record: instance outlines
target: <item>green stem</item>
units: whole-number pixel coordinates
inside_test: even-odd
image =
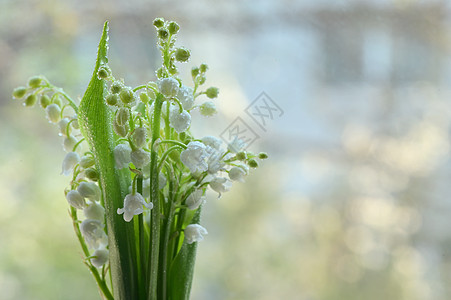
[[[150,172],[151,180],[151,193],[150,198],[153,204],[153,208],[151,211],[150,247],[148,265],[148,272],[149,276],[148,287],[149,287],[148,300],[157,300],[158,271],[160,234],[160,218],[159,183],[158,160],[158,154],[153,145],[160,136],[160,125],[161,109],[164,98],[162,94],[158,93],[155,102],[155,108],[152,123],[152,139]]]

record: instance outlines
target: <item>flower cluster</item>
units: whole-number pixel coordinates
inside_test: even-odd
[[[63,148],[67,152],[62,165],[62,174],[72,177],[69,186],[64,192],[70,207],[75,229],[86,255],[87,260],[92,266],[105,268],[109,258],[108,239],[105,221],[105,214],[121,215],[124,223],[138,222],[140,235],[135,248],[140,249],[148,246],[148,241],[159,242],[148,250],[151,263],[154,267],[158,261],[154,260],[154,251],[163,251],[169,267],[181,249],[182,244],[188,245],[202,240],[208,231],[198,223],[201,206],[206,202],[206,193],[208,188],[218,193],[218,197],[230,190],[233,181],[243,182],[251,169],[258,167],[257,159],[267,159],[266,153],[253,154],[245,149],[245,143],[237,138],[225,146],[220,138],[212,136],[196,138],[190,129],[193,110],[198,110],[202,116],[210,117],[217,113],[213,100],[219,96],[219,89],[215,87],[204,88],[208,66],[202,64],[191,69],[192,84],[184,84],[178,76],[178,68],[176,64],[188,62],[192,53],[184,47],[176,47],[175,43],[179,27],[176,22],[169,22],[159,18],[154,21],[163,62],[154,79],[134,88],[115,78],[107,63],[98,59],[94,80],[100,80],[102,103],[106,109],[108,124],[97,124],[110,128],[114,139],[108,151],[114,159],[114,167],[104,169],[95,154],[96,141],[83,136],[83,130],[79,130],[78,107],[73,100],[60,89],[52,85],[42,76],[29,78],[28,86],[14,89],[13,98],[24,99],[24,106],[34,106],[39,101],[50,122],[57,125],[59,133],[63,138]],[[108,185],[104,185],[105,176],[120,176],[127,182],[127,191],[120,190],[122,205],[106,205],[110,199],[106,196]],[[83,210],[84,217],[81,221],[76,213]],[[151,238],[142,238],[145,232],[152,234]],[[114,207],[112,212],[107,207]]]

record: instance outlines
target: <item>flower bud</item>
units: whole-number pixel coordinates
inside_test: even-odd
[[[80,194],[80,195],[93,201],[99,201],[100,199],[101,193],[100,189],[96,183],[92,182],[81,182],[79,186],[78,185],[77,190]]]
[[[164,19],[162,18],[157,18],[153,21],[153,25],[157,28],[162,28],[160,27],[164,26]]]
[[[121,91],[123,87],[123,83],[119,81],[115,81],[111,86],[110,91],[111,89],[111,93],[116,94],[117,94]]]
[[[189,49],[182,47],[181,47],[177,49],[175,53],[175,59],[180,62],[186,62],[188,61],[190,57],[190,53]]]
[[[219,89],[215,87],[211,87],[206,90],[206,96],[211,99],[215,98],[217,97],[219,93]]]
[[[208,234],[207,230],[203,227],[201,225],[195,224],[190,224],[184,229],[185,240],[188,244],[192,244],[192,243],[201,241],[205,238],[202,236]]]
[[[32,88],[36,88],[40,86],[42,81],[42,78],[39,76],[34,76],[30,78],[29,78],[28,82],[28,86]]]
[[[50,98],[46,95],[42,95],[40,98],[40,103],[41,107],[45,109],[51,102]]]
[[[70,135],[70,136],[64,138],[63,145],[63,147],[66,152],[70,152],[73,151],[74,146],[76,145],[78,141],[77,140],[74,136]]]
[[[110,68],[108,66],[104,65],[102,66],[100,66],[98,72],[97,71],[97,76],[99,80],[103,79],[107,79],[110,76],[111,72]]]
[[[121,107],[117,112],[116,117],[116,121],[118,125],[123,126],[127,124],[128,124],[129,119],[130,115],[129,109],[124,107]]]
[[[174,78],[170,77],[168,78],[164,78],[160,80],[159,79],[158,85],[160,92],[165,96],[169,98],[175,96],[177,93],[179,89],[179,82]]]
[[[200,65],[199,69],[201,73],[205,73],[208,69],[208,65],[204,63]]]
[[[201,76],[200,76],[198,80],[198,84],[201,85],[205,83],[206,79],[207,78],[203,75]]]
[[[267,159],[268,158],[268,154],[264,152],[260,152],[258,155],[258,158],[261,159]]]
[[[103,222],[104,220],[105,209],[101,205],[96,202],[89,202],[91,203],[84,207],[83,212],[86,218],[89,219],[99,220],[99,221]]]
[[[80,159],[78,153],[74,152],[70,152],[68,153],[67,153],[63,161],[62,166],[62,174],[66,176],[70,175],[72,172],[76,164],[79,163]]]
[[[27,88],[22,86],[21,86],[19,87],[18,87],[14,89],[12,94],[14,98],[18,99],[23,98],[27,91]]]
[[[119,100],[119,96],[116,94],[109,94],[106,98],[106,100],[105,98],[107,104],[111,106],[113,106],[117,104]]]
[[[130,153],[131,155],[131,149],[129,145],[127,144],[119,144],[114,148],[113,152],[117,169],[120,169],[128,167],[129,163],[131,162],[131,158]]]
[[[133,151],[132,151],[130,155],[132,163],[134,164],[136,168],[141,168],[146,165],[150,162],[150,153],[142,149],[137,149]]]
[[[166,77],[166,72],[164,68],[162,67],[160,67],[155,73],[157,77],[158,78],[162,78]]]
[[[214,103],[210,101],[206,101],[208,102],[205,102],[199,107],[200,111],[201,114],[205,116],[212,116],[217,113],[216,107]]]
[[[251,159],[247,162],[249,166],[249,167],[253,168],[257,168],[258,167],[258,163],[255,159]]]
[[[85,175],[89,180],[97,182],[99,179],[99,174],[97,170],[93,168],[87,168],[85,171]]]
[[[158,37],[163,40],[166,40],[168,38],[169,34],[168,30],[165,28],[160,28],[158,31]]]
[[[61,111],[60,107],[56,104],[51,104],[46,107],[46,111],[47,117],[48,118],[50,122],[55,123],[59,122],[59,121],[61,117]]]
[[[131,88],[127,87],[123,89],[122,89],[119,94],[120,99],[121,99],[124,104],[128,104],[132,103],[135,99],[134,98],[134,94]]]
[[[142,103],[149,103],[150,99],[151,98],[147,95],[149,94],[143,93],[142,92],[139,96]]]
[[[82,157],[80,161],[80,165],[81,167],[86,169],[94,165],[95,163],[95,161],[93,157],[89,155],[86,155]]]
[[[86,203],[85,200],[78,191],[74,190],[70,190],[66,195],[66,198],[69,204],[75,208],[79,209],[83,209],[86,207]]]
[[[194,79],[199,73],[199,68],[197,67],[193,67],[191,70],[191,74]]]
[[[139,127],[134,130],[134,131],[132,139],[133,139],[133,143],[136,147],[141,148],[143,148],[146,144],[147,132],[146,128],[142,127]]]
[[[116,134],[122,137],[126,137],[129,131],[129,126],[127,122],[124,126],[117,124],[116,118],[113,122],[113,128]]]
[[[237,153],[235,157],[238,160],[245,160],[247,157],[246,152],[242,151],[241,151]]]
[[[35,94],[32,94],[28,95],[23,104],[24,104],[24,106],[30,107],[34,105],[37,101],[37,96]]]
[[[171,21],[168,26],[169,33],[171,34],[175,34],[179,31],[180,27],[179,26],[176,22],[172,21]]]
[[[94,267],[99,268],[106,264],[107,260],[108,262],[109,255],[109,251],[106,249],[98,249],[94,251],[93,255],[94,257],[90,259],[91,262]]]
[[[63,103],[61,99],[59,98],[61,97],[56,96],[58,97],[53,97],[52,103],[53,103],[59,106],[60,108],[63,107]]]

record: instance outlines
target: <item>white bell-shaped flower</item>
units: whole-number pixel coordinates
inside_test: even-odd
[[[131,160],[133,164],[134,164],[136,168],[141,168],[148,164],[150,161],[150,153],[142,149],[137,149],[131,152]]]
[[[63,147],[66,152],[70,152],[73,151],[74,146],[76,145],[78,141],[77,140],[74,136],[70,135],[70,136],[65,137],[63,143]]]
[[[229,191],[232,185],[232,183],[229,179],[222,177],[216,177],[212,179],[209,184],[212,189],[218,193],[220,197],[222,193]]]
[[[108,239],[103,229],[104,226],[101,221],[97,220],[89,219],[85,219],[80,226],[80,230],[86,242],[90,248],[98,249],[104,247],[108,244]]]
[[[62,136],[67,136],[69,132],[70,135],[70,126],[69,128],[67,127],[69,123],[70,119],[68,118],[63,118],[58,122],[58,126],[60,131],[59,135]]]
[[[179,89],[179,82],[175,79],[171,77],[167,78],[164,78],[158,81],[158,87],[161,93],[168,98],[173,97],[176,95]]]
[[[66,194],[66,198],[69,204],[75,208],[79,209],[83,209],[86,207],[86,203],[84,197],[80,195],[80,193],[76,190],[71,190]]]
[[[113,151],[115,160],[115,164],[117,169],[122,169],[128,167],[128,166],[131,161],[131,149],[129,145],[127,144],[120,144],[115,147]]]
[[[96,183],[92,182],[81,182],[79,186],[77,187],[77,191],[84,197],[89,199],[92,201],[99,201],[101,196],[101,192],[99,187]]]
[[[68,153],[67,153],[63,161],[62,166],[62,174],[66,176],[70,175],[73,171],[75,166],[80,162],[80,158],[78,153],[74,152],[70,152]]]
[[[205,116],[212,116],[217,113],[216,107],[214,103],[210,101],[206,101],[208,102],[205,102],[201,105],[200,105],[199,109],[201,114]]]
[[[193,89],[189,87],[182,85],[182,86],[179,90],[176,96],[182,105],[184,110],[190,110],[193,106],[194,102]]]
[[[203,190],[199,189],[189,195],[186,200],[186,204],[190,210],[194,210],[198,208],[198,207],[206,202],[206,198],[203,194]]]
[[[208,234],[207,230],[205,228],[198,224],[190,224],[185,228],[184,232],[185,236],[185,240],[188,244],[192,244],[192,243],[201,241],[205,238],[202,236]]]
[[[214,174],[221,170],[224,167],[225,163],[224,163],[222,158],[224,153],[220,150],[218,150],[209,146],[206,147],[207,157],[208,171],[210,174]]]
[[[147,129],[144,127],[137,127],[139,128],[135,128],[133,135],[133,142],[135,146],[139,148],[143,148],[146,144],[147,133]]]
[[[90,202],[85,208],[84,206],[83,212],[86,218],[89,219],[93,219],[101,221],[105,220],[104,219],[105,210],[103,206],[102,206],[96,202]]]
[[[228,173],[230,179],[234,181],[244,182],[244,178],[247,174],[247,172],[241,167],[239,167],[235,166],[231,168]]]
[[[99,249],[95,250],[92,256],[93,256],[90,260],[93,266],[97,267],[95,268],[99,268],[101,267],[108,261],[109,255],[109,251],[106,249]]]
[[[203,143],[207,146],[209,146],[213,148],[213,149],[220,150],[220,147],[223,141],[218,138],[213,136],[206,136],[201,139]]]
[[[141,194],[137,193],[133,194],[131,193],[127,195],[126,196],[124,200],[124,207],[122,208],[118,208],[117,211],[118,214],[123,214],[123,217],[126,222],[130,222],[132,219],[134,215],[138,215],[142,213],[144,211],[143,206],[144,206],[149,209],[153,209],[153,203],[147,203],[144,198]]]
[[[242,140],[237,137],[239,136],[235,136],[235,137],[228,145],[228,149],[230,152],[237,153],[243,149],[246,145],[246,143]]]
[[[175,129],[176,132],[179,133],[186,131],[189,127],[191,123],[191,116],[185,109],[181,112],[179,111],[179,107],[177,106],[172,106],[170,112],[169,118],[170,124],[170,126]]]
[[[61,117],[61,108],[56,104],[51,104],[46,107],[46,112],[48,120],[53,123],[57,123],[60,121]]]
[[[187,145],[187,149],[181,152],[180,158],[184,165],[190,169],[191,173],[202,172],[208,170],[208,163],[205,161],[208,156],[206,152],[206,147],[203,143],[196,141],[192,141]]]

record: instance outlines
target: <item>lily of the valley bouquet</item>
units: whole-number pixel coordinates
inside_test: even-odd
[[[24,106],[33,106],[38,102],[45,112],[49,121],[57,126],[67,153],[62,164],[62,173],[71,179],[65,193],[76,235],[83,251],[84,262],[90,270],[104,299],[130,300],[137,299],[189,299],[197,244],[208,231],[198,223],[208,187],[220,195],[229,190],[233,181],[242,181],[250,169],[258,166],[256,158],[265,159],[266,153],[256,155],[243,150],[245,143],[237,137],[227,145],[214,136],[194,137],[190,130],[191,118],[190,112],[197,109],[204,116],[211,116],[216,113],[215,103],[210,101],[219,95],[216,87],[202,88],[206,80],[207,64],[191,68],[192,84],[186,85],[178,78],[177,62],[187,62],[190,57],[189,49],[174,46],[179,28],[177,23],[156,19],[153,23],[156,29],[163,62],[157,71],[155,80],[133,88],[115,78],[108,65],[108,23],[104,25],[93,76],[79,105],[61,89],[54,86],[43,76],[36,76],[29,79],[27,87],[17,87],[12,94],[15,99],[24,99]]]

